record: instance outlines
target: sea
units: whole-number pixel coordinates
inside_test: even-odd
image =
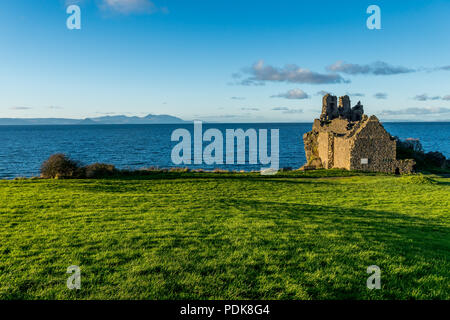
[[[241,171],[261,170],[262,164],[248,164],[248,145],[246,149],[246,164],[228,164],[216,165],[198,164],[184,165],[174,164],[171,157],[172,149],[180,142],[171,140],[172,133],[177,129],[187,129],[193,137],[194,124],[185,124],[117,125],[54,125],[0,126],[0,179],[11,179],[17,177],[25,177],[38,176],[40,172],[40,165],[53,153],[64,153],[83,164],[89,164],[99,162],[112,164],[121,169],[140,169],[150,167],[168,168],[175,167],[185,167],[209,170],[216,168]],[[223,135],[225,156],[225,138],[227,129],[255,129],[257,133],[261,129],[268,129],[268,152],[270,155],[270,129],[279,129],[279,168],[299,168],[306,162],[302,137],[304,133],[311,130],[312,123],[203,123],[203,132],[211,128],[218,129]],[[388,122],[383,124],[389,133],[402,139],[412,138],[419,139],[423,146],[425,151],[439,151],[450,159],[450,122],[404,122],[398,123]],[[203,142],[204,147],[208,146],[209,142]]]

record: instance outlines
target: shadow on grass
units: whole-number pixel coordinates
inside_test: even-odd
[[[419,233],[424,232],[440,232],[442,236],[450,234],[450,228],[442,225],[442,220],[434,217],[424,216],[413,216],[394,212],[370,210],[359,208],[350,208],[335,206],[331,206],[304,204],[276,202],[263,200],[252,200],[230,199],[226,201],[232,206],[236,207],[243,211],[248,211],[248,215],[252,216],[259,219],[267,219],[276,221],[277,219],[286,218],[290,221],[301,220],[305,219],[314,223],[325,223],[326,226],[339,231],[363,231],[368,228],[378,230],[378,235],[382,234],[389,235],[394,229],[402,233],[409,234],[411,239],[423,241],[423,245],[427,243]]]
[[[385,174],[330,169],[332,170],[320,170],[301,172],[303,171],[280,172],[275,175],[262,175],[259,173],[234,173],[230,172],[226,173],[202,172],[162,172],[158,171],[152,172],[145,172],[141,174],[120,175],[98,179],[76,179],[68,180],[74,182],[80,186],[82,190],[91,190],[109,192],[122,192],[126,190],[137,190],[137,187],[141,187],[140,181],[159,181],[164,180],[170,183],[180,183],[200,181],[204,180],[211,181],[217,180],[224,181],[224,180],[246,182],[269,182],[273,183],[277,182],[298,184],[319,183],[324,183],[329,179],[347,178],[359,176],[380,176]]]
[[[21,270],[22,276],[0,293],[0,298],[25,299],[57,297],[111,299],[252,299],[368,299],[449,298],[444,289],[448,280],[450,252],[449,229],[437,218],[413,216],[393,212],[332,206],[232,198],[226,199],[223,214],[204,212],[195,216],[190,212],[178,212],[170,216],[168,220],[153,219],[143,216],[114,225],[114,234],[110,232],[113,221],[99,220],[94,224],[83,224],[72,217],[74,223],[62,225],[60,217],[54,216],[51,229],[63,231],[58,241],[71,243],[77,238],[80,246],[61,246],[56,242],[45,242],[46,234],[33,228],[35,242],[43,244],[39,250],[52,252],[52,265],[66,265],[67,257],[80,255],[85,276],[82,291],[75,297],[65,287],[65,272],[57,268],[49,269],[45,277],[29,282],[27,269]],[[366,268],[374,263],[382,269],[382,290],[368,291],[365,284],[367,277]],[[30,249],[21,249],[21,254],[6,268],[13,278],[18,276],[14,266],[29,265]],[[95,233],[95,246],[88,241]],[[48,278],[63,280],[48,284]],[[17,246],[14,241],[10,245]]]
[[[263,175],[259,172],[216,172],[206,171],[200,172],[190,171],[186,172],[166,171],[135,171],[129,172],[125,171],[121,173],[114,175],[96,179],[88,179],[91,180],[157,180],[180,179],[254,179],[266,179],[270,177],[270,179],[286,178],[290,179],[307,178],[332,178],[358,176],[365,176],[386,175],[388,174],[382,173],[356,171],[352,171],[337,169],[302,171],[281,171],[274,175]]]
[[[450,176],[445,178],[449,180],[443,181],[436,181],[437,184],[440,185],[450,186],[450,179],[447,178],[450,178]]]
[[[304,296],[314,299],[358,299],[369,298],[406,299],[420,296],[430,298],[434,293],[439,298],[445,298],[445,281],[448,277],[450,242],[445,240],[450,230],[437,219],[425,217],[414,217],[393,212],[346,208],[330,206],[229,199],[229,207],[238,208],[240,212],[219,218],[217,229],[206,228],[204,219],[193,227],[206,232],[195,232],[191,235],[173,233],[172,240],[157,249],[162,263],[175,263],[183,270],[202,275],[205,279],[221,274],[224,281],[211,284],[201,284],[204,294],[199,296],[185,288],[181,288],[183,294],[191,298],[207,299],[213,296],[224,299],[234,298],[245,299],[297,299]],[[377,264],[383,272],[383,290],[371,292],[364,286],[367,278],[366,267]],[[171,283],[160,292],[163,297],[173,297],[174,289],[181,290],[172,281],[180,284],[183,280],[182,272],[175,280],[171,271],[163,269],[158,271]],[[178,250],[186,250],[190,253],[182,258],[177,255]],[[226,253],[237,257],[225,259]],[[237,296],[230,296],[225,292],[232,292]],[[205,264],[201,257],[206,258],[209,263]],[[438,280],[426,280],[431,276]]]
[[[210,182],[219,181],[232,184],[235,182],[246,183],[252,183],[291,184],[295,185],[304,184],[308,185],[313,184],[319,185],[331,183],[329,180],[341,178],[350,178],[354,176],[336,177],[323,177],[279,176],[270,177],[264,176],[242,176],[232,175],[228,176],[222,175],[215,175],[213,176],[181,177],[163,178],[163,177],[140,179],[131,178],[91,180],[71,180],[78,182],[76,185],[80,191],[118,192],[137,191],[145,191],[145,187],[151,188],[151,184],[144,185],[142,182],[148,181],[149,182],[154,181],[160,183],[162,179],[167,184],[173,185],[178,184],[183,184],[203,182]],[[73,189],[74,185],[67,185],[67,189]],[[208,189],[204,189],[203,191],[208,191]],[[188,192],[188,190],[183,191]]]
[[[281,281],[290,279],[302,285],[310,298],[317,299],[352,299],[372,296],[360,281],[367,278],[366,269],[371,264],[379,265],[383,272],[383,291],[372,293],[377,298],[412,298],[414,291],[421,291],[424,296],[432,291],[444,293],[445,280],[424,280],[433,277],[448,279],[449,274],[448,269],[450,254],[449,227],[442,225],[442,221],[436,218],[411,216],[392,212],[318,205],[296,204],[249,200],[231,200],[227,201],[231,207],[240,208],[242,224],[224,231],[227,236],[221,241],[207,233],[196,237],[179,238],[175,246],[181,249],[197,245],[196,250],[202,251],[215,250],[210,259],[219,258],[221,250],[245,251],[252,257],[244,260],[231,271],[236,279],[242,283],[240,298],[248,299],[275,298],[266,292],[261,280],[276,277]],[[299,298],[294,292],[290,292],[281,286],[271,294],[287,299]],[[207,274],[217,272],[217,268],[205,271],[202,266],[189,265],[199,272]],[[230,237],[241,238],[241,244],[231,241]],[[312,274],[323,273],[322,278],[314,279]],[[160,251],[165,254],[172,249],[166,247]],[[223,272],[230,272],[227,267],[221,266]],[[228,219],[221,223],[226,226]],[[260,253],[252,254],[255,250]],[[278,270],[275,275],[273,270]]]

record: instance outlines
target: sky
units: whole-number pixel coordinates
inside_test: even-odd
[[[320,114],[322,95],[327,92],[340,96],[348,94],[354,106],[360,100],[367,115],[376,114],[381,120],[450,121],[450,1],[395,0],[383,1],[317,1],[191,0],[1,0],[0,8],[0,118],[60,118],[81,118],[114,115],[143,116],[149,114],[169,114],[188,120],[231,122],[310,122]],[[66,12],[67,7],[74,4],[80,7],[81,29],[68,29],[66,22],[71,15]],[[368,29],[366,21],[372,14],[366,11],[371,4],[380,7],[381,29]]]

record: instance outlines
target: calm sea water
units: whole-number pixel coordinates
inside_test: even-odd
[[[162,125],[118,125],[62,126],[0,126],[0,178],[11,178],[19,176],[30,176],[39,175],[39,169],[42,162],[52,154],[62,152],[85,164],[97,162],[111,163],[120,168],[140,168],[152,166],[156,166],[164,168],[177,166],[171,162],[171,150],[178,142],[171,142],[171,133],[178,128],[186,128],[193,133],[193,124],[177,125]],[[305,156],[303,148],[302,135],[311,129],[312,123],[272,123],[270,124],[203,124],[203,132],[209,128],[218,128],[225,135],[225,129],[279,129],[280,135],[280,167],[287,167],[298,168],[305,163]],[[404,139],[411,137],[420,139],[426,151],[439,151],[449,158],[450,154],[450,123],[441,123],[384,123],[385,128],[392,134]],[[262,165],[233,165],[209,166],[204,165],[192,165],[188,167],[210,169],[217,167],[232,170],[259,170]]]

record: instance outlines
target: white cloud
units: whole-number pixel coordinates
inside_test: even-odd
[[[350,82],[344,79],[339,75],[334,73],[323,74],[315,72],[305,68],[300,67],[294,64],[285,65],[284,67],[280,68],[274,67],[269,65],[265,65],[263,60],[258,60],[252,67],[244,69],[243,72],[250,75],[250,76],[240,81],[239,84],[244,85],[264,85],[265,82],[279,82],[298,83],[317,84],[340,83],[347,83]],[[242,74],[236,73],[232,75],[234,79],[238,79],[242,77]]]
[[[15,107],[12,107],[9,109],[14,110],[29,110],[33,108],[29,107],[26,107],[19,106]]]
[[[429,96],[426,94],[419,94],[421,95],[416,95],[414,98],[414,100],[421,101],[438,100],[450,100],[450,95],[442,96],[444,97],[438,96]]]
[[[65,4],[66,6],[75,5],[80,5],[84,3],[86,1],[84,0],[65,0]]]
[[[140,13],[147,13],[147,14],[156,12],[158,10],[152,1],[148,0],[102,0],[100,7],[104,10],[108,10],[123,14]]]
[[[303,113],[303,110],[301,109],[292,109],[285,107],[276,107],[271,109],[274,111],[280,111],[285,114],[292,114]]]
[[[358,64],[346,63],[343,61],[338,61],[333,64],[327,67],[328,71],[339,72],[352,75],[362,74],[385,75],[390,75],[408,73],[415,72],[416,70],[409,68],[401,66],[392,66],[385,62],[379,61],[370,64],[362,65]]]
[[[435,108],[431,107],[426,107],[428,108],[411,108],[396,110],[383,110],[381,114],[384,115],[431,115],[444,114],[448,114],[450,113],[450,109],[448,108],[441,108],[439,107]]]
[[[276,95],[271,96],[272,98],[277,97],[289,99],[305,99],[309,98],[309,95],[307,93],[300,89],[292,89],[285,93],[281,93]]]
[[[363,97],[366,95],[362,93],[351,93],[347,92],[346,94],[349,96],[358,97]]]
[[[382,92],[374,94],[374,97],[377,99],[387,99],[387,95],[388,97],[387,93],[380,93]]]

